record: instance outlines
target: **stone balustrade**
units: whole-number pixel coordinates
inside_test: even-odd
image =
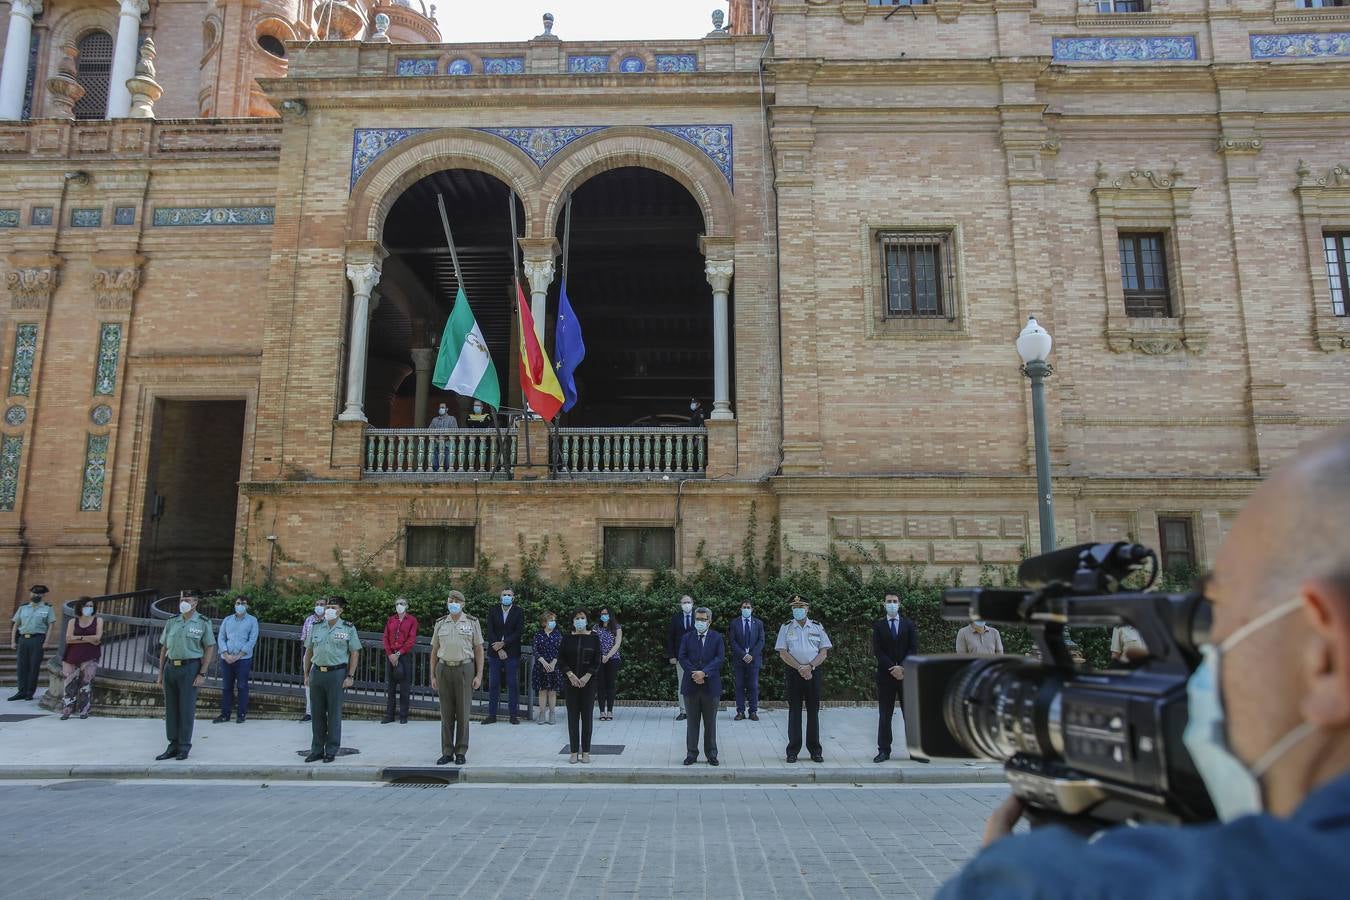
[[[366,453],[363,472],[365,478],[404,480],[454,480],[486,477],[509,477],[514,457],[515,433],[478,429],[447,430],[410,428],[380,429],[369,428],[365,432]]]
[[[699,427],[651,427],[645,428],[559,428],[552,458],[553,469],[559,476],[648,477],[667,475],[703,477],[707,466],[708,439],[706,429]]]

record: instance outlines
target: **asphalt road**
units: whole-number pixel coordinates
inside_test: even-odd
[[[0,785],[0,869],[6,898],[378,898],[387,897],[560,898],[887,898],[928,897],[976,849],[984,819],[1007,791],[993,786],[517,786],[416,787],[342,783],[284,784],[83,780],[45,783],[16,782]]]

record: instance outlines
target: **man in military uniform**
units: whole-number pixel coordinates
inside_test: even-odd
[[[457,765],[465,764],[468,745],[469,715],[472,692],[481,686],[484,661],[483,638],[479,622],[463,612],[464,596],[458,591],[450,591],[447,600],[448,614],[435,622],[431,644],[433,674],[432,679],[439,695],[440,707],[442,753],[436,765],[446,765],[453,759]]]
[[[12,644],[17,650],[17,691],[8,701],[33,700],[40,676],[44,652],[47,646],[49,635],[53,633],[54,611],[44,598],[48,591],[47,585],[37,584],[30,587],[30,602],[18,608],[12,618]]]
[[[157,760],[187,760],[191,745],[198,688],[204,683],[204,675],[210,664],[215,645],[214,634],[210,621],[196,612],[199,598],[196,592],[186,591],[180,594],[179,615],[167,621],[160,637],[159,670],[156,683],[162,684],[165,704],[165,721],[168,744],[166,751],[157,756]]]
[[[343,620],[341,614],[346,601],[342,596],[327,597],[323,621],[313,626],[307,639],[303,666],[312,714],[312,748],[304,762],[333,762],[340,747],[344,689],[352,687],[361,645],[355,626]]]
[[[832,646],[822,625],[808,619],[808,603],[798,595],[791,600],[792,620],[782,625],[774,648],[787,666],[786,689],[789,705],[788,730],[789,740],[786,750],[786,762],[795,763],[802,745],[802,709],[805,704],[807,718],[806,745],[813,762],[823,762],[822,747],[820,740],[818,715],[821,695],[820,678],[815,672],[826,660],[828,651]]]

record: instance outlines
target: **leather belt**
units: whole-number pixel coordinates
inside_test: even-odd
[[[191,663],[200,662],[200,660],[195,658],[187,658],[185,659],[171,659],[170,661],[173,666],[178,667]]]
[[[25,633],[21,634],[21,638],[30,638],[36,636],[41,636],[41,633]]]
[[[332,671],[346,670],[347,664],[335,666],[316,666],[320,672],[326,673]]]

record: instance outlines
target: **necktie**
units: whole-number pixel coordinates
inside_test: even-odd
[[[686,631],[690,629],[691,625],[690,624],[690,617],[687,613],[685,616],[685,622],[684,627]]]
[[[891,619],[891,628],[893,639],[898,639],[898,619]]]

